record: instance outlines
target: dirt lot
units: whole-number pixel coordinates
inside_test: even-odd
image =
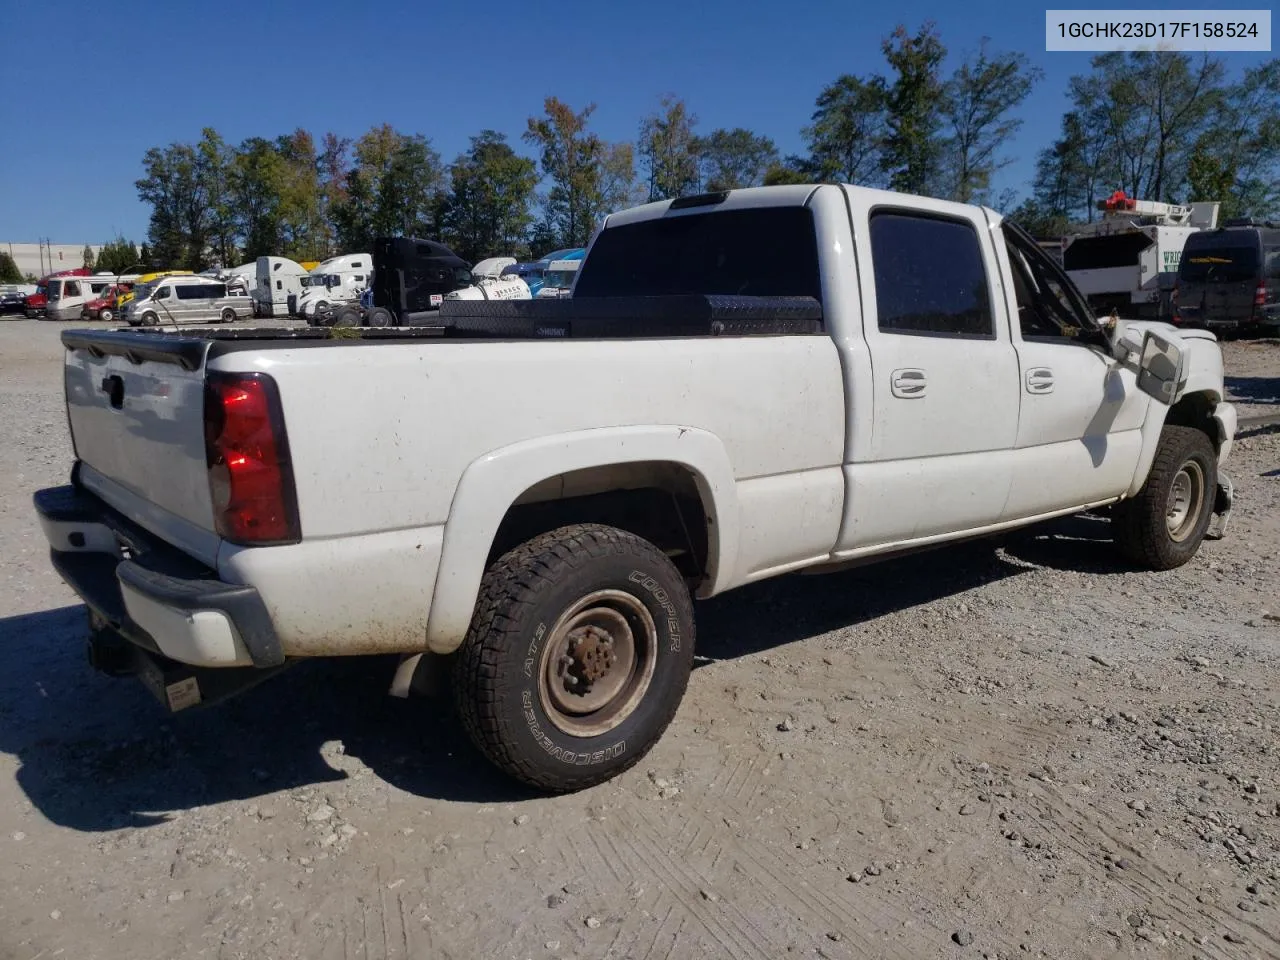
[[[71,458],[62,405],[58,324],[23,321],[0,324],[0,583],[0,957],[118,960],[161,958],[622,958],[1239,957],[1280,957],[1280,432],[1241,438],[1231,464],[1239,498],[1230,533],[1181,570],[1159,575],[1129,571],[1112,559],[1105,520],[1076,519],[1012,537],[839,575],[789,578],[732,593],[699,606],[699,665],[677,719],[660,745],[629,775],[579,795],[548,799],[525,794],[486,765],[439,703],[386,698],[386,660],[311,663],[212,710],[167,718],[139,684],[97,676],[83,660],[83,609],[52,571],[29,504],[32,490],[65,481]],[[1225,344],[1231,386],[1243,416],[1280,411],[1280,341]]]

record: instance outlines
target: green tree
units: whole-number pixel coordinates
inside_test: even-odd
[[[277,137],[275,148],[282,161],[279,182],[279,218],[283,253],[298,260],[321,259],[330,252],[330,237],[322,211],[322,194],[319,161],[313,138],[308,131],[298,128],[290,134]]]
[[[698,140],[698,149],[703,187],[706,191],[719,191],[761,185],[768,169],[778,161],[778,152],[773,140],[742,128],[726,129],[721,128]]]
[[[233,266],[238,254],[236,242],[236,219],[234,211],[233,171],[234,152],[214,129],[205,127],[195,149],[197,173],[208,209],[207,223],[209,254],[221,267]]]
[[[1273,59],[1261,65],[1246,70],[1241,80],[1224,91],[1220,106],[1206,131],[1197,138],[1188,160],[1188,197],[1192,200],[1222,201],[1221,217],[1248,215],[1270,218],[1280,210],[1280,59]]]
[[[253,260],[260,256],[278,254],[282,251],[281,237],[282,233],[280,207],[285,175],[285,163],[273,143],[263,138],[255,137],[244,140],[237,150],[232,164],[231,181],[236,217],[236,227],[246,260]]]
[[[976,54],[960,65],[946,85],[941,112],[950,132],[946,145],[945,164],[950,198],[965,203],[987,196],[994,173],[1011,161],[999,153],[1021,126],[1022,121],[1011,116],[1011,111],[1024,101],[1043,74],[1020,53],[988,54],[988,38],[983,38]]]
[[[212,169],[206,147],[220,142],[215,131],[206,128],[200,145],[175,143],[163,148],[150,148],[142,158],[145,176],[135,182],[140,198],[152,207],[149,240],[156,254],[167,266],[201,269],[209,264],[211,240],[218,239],[216,232],[219,228],[216,206],[219,181]]]
[[[82,254],[83,267],[90,270],[95,269],[96,257],[90,245],[85,243]]]
[[[648,200],[653,201],[672,198],[696,192],[699,180],[699,161],[698,139],[693,131],[698,119],[689,112],[686,103],[672,94],[666,94],[660,100],[658,111],[644,118],[640,126],[638,148],[648,181]]]
[[[538,178],[535,161],[517,155],[508,144],[504,135],[491,130],[485,130],[472,138],[469,151],[459,156],[450,167],[451,188],[443,214],[444,234],[449,245],[463,258],[475,261],[491,255],[510,255],[524,248],[528,230],[533,220],[531,207]]]
[[[115,274],[127,273],[139,265],[140,259],[139,253],[132,241],[126,240],[121,234],[102,247],[97,257],[97,269]]]
[[[801,158],[788,156],[785,161],[772,163],[763,176],[763,185],[767,186],[812,183],[812,178],[807,171],[808,162]]]
[[[13,284],[25,282],[23,276],[19,270],[13,257],[6,251],[0,253],[0,283]]]
[[[355,142],[353,150],[354,163],[346,178],[346,196],[334,214],[340,245],[347,250],[370,250],[374,238],[382,236],[407,236],[425,232],[437,233],[444,175],[439,156],[423,136],[402,134],[385,124],[367,132]]]
[[[815,180],[874,186],[884,186],[885,148],[889,131],[887,111],[888,89],[883,77],[875,76],[865,79],[845,74],[824,88],[818,96],[810,124],[801,131],[809,153],[803,167]]]
[[[946,52],[931,22],[926,24],[912,37],[901,24],[883,41],[882,49],[893,74],[886,96],[886,122],[882,166],[893,189],[911,193],[924,194],[937,191],[940,159],[943,147],[939,133],[942,123],[941,109],[946,91],[938,73]]]
[[[540,244],[553,237],[555,246],[585,246],[593,233],[599,218],[612,203],[606,197],[606,186],[615,196],[631,191],[634,180],[634,163],[629,146],[611,148],[586,127],[596,105],[590,104],[578,113],[554,96],[544,100],[544,116],[529,118],[524,140],[539,150],[541,172],[551,183],[543,202],[543,217],[536,234]],[[605,165],[607,159],[613,164],[607,184]]]

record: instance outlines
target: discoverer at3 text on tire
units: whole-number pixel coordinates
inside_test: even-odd
[[[601,525],[583,524],[563,527],[530,540],[499,558],[484,576],[471,627],[455,661],[453,686],[458,710],[471,738],[492,762],[517,779],[544,790],[569,791],[604,782],[637,762],[660,737],[677,710],[691,672],[694,637],[692,605],[686,583],[670,559],[651,543],[631,533]]]
[[[1137,496],[1114,505],[1112,522],[1116,545],[1127,559],[1147,569],[1166,570],[1183,565],[1194,556],[1204,538],[1212,517],[1217,487],[1217,456],[1209,437],[1202,431],[1191,426],[1164,426],[1150,473]]]

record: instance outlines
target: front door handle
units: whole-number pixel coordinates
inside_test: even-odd
[[[923,370],[915,368],[904,368],[893,371],[891,375],[891,389],[893,396],[905,399],[913,399],[925,396],[927,384],[926,376]]]
[[[1054,377],[1051,369],[1044,367],[1030,368],[1026,373],[1026,388],[1029,393],[1036,394],[1047,394],[1052,392],[1054,388]]]

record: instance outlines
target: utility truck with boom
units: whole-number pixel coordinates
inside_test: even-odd
[[[38,491],[34,500],[55,568],[87,604],[91,659],[105,671],[139,674],[172,711],[215,700],[307,657],[399,653],[394,692],[447,667],[463,724],[484,754],[509,774],[546,791],[574,790],[606,780],[640,760],[678,712],[696,651],[694,600],[792,571],[827,572],[1106,506],[1121,560],[1154,571],[1181,566],[1225,527],[1233,489],[1224,472],[1237,418],[1224,396],[1222,356],[1212,333],[1145,321],[1101,326],[1067,274],[1023,231],[985,207],[832,184],[745,189],[654,203],[609,215],[582,261],[570,300],[443,301],[431,326],[337,331],[323,328],[64,332],[66,395],[75,455],[69,485]]]
[[[1216,201],[1180,205],[1138,200],[1118,191],[1096,205],[1104,213],[1101,219],[1064,238],[1062,250],[1063,265],[1092,308],[1100,315],[1110,311],[1129,318],[1168,321],[1174,317],[1173,297],[1182,251],[1190,235],[1216,227],[1219,205]]]

